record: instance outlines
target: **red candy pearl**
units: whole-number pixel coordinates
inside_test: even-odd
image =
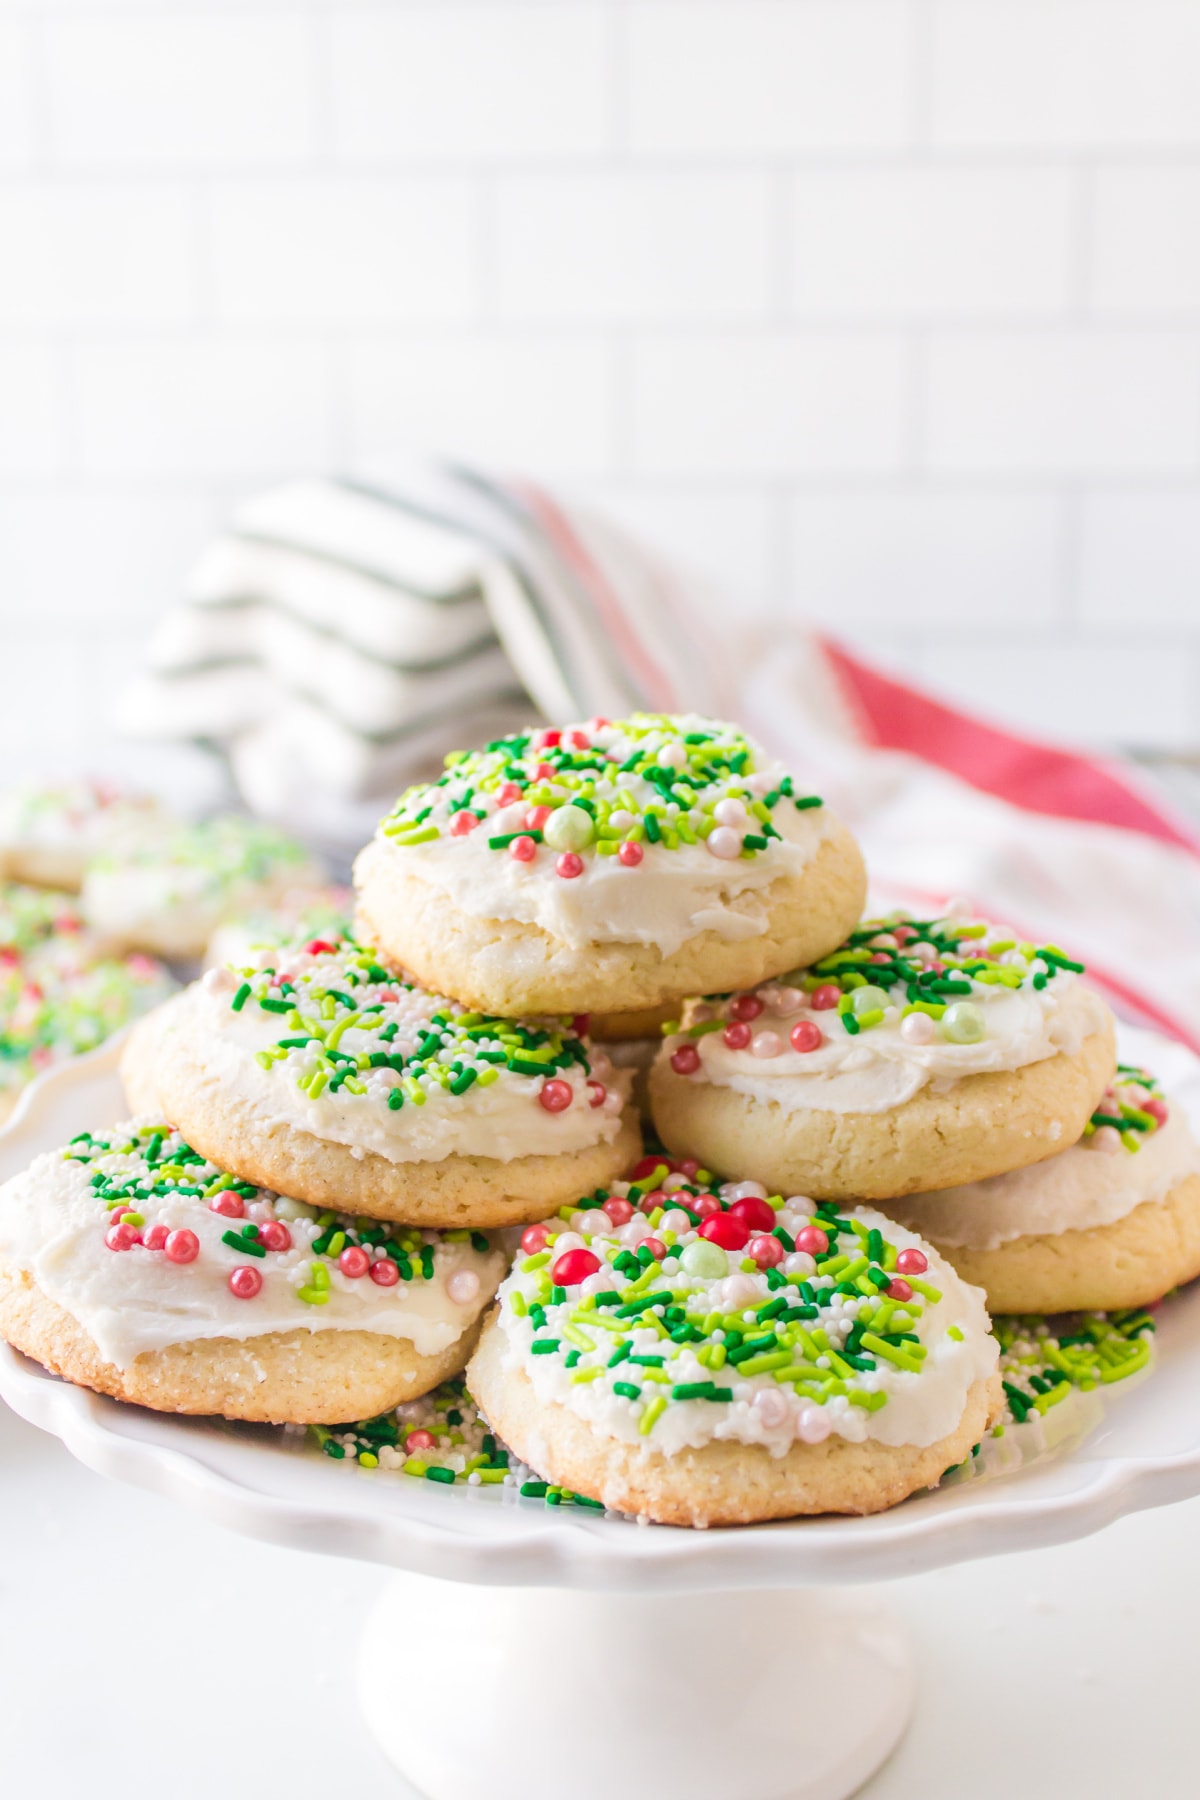
[[[188,1229],[184,1228],[171,1232],[164,1243],[164,1252],[168,1259],[177,1264],[187,1264],[197,1259],[200,1247],[198,1237]]]
[[[764,1003],[757,995],[748,993],[736,996],[732,1002],[730,1012],[732,1018],[741,1021],[753,1021],[764,1011]]]
[[[464,809],[457,812],[454,816],[450,826],[450,833],[454,836],[465,836],[475,829],[479,822],[476,814],[468,809]]]
[[[727,1047],[733,1050],[740,1050],[746,1048],[750,1043],[752,1034],[749,1024],[741,1022],[734,1022],[727,1026],[722,1033],[723,1041]]]
[[[405,1440],[405,1447],[408,1452],[434,1448],[435,1444],[434,1436],[426,1429],[416,1429],[408,1434]]]
[[[544,749],[556,747],[561,743],[562,731],[558,728],[548,728],[541,734],[540,747]]]
[[[666,1254],[666,1245],[656,1237],[651,1236],[644,1239],[642,1245],[651,1255],[655,1261],[662,1261]]]
[[[105,1235],[105,1242],[110,1251],[121,1252],[129,1250],[141,1241],[137,1232],[131,1227],[123,1223],[119,1223],[109,1228]]]
[[[292,1235],[287,1226],[280,1221],[270,1221],[259,1226],[259,1241],[271,1252],[285,1252],[292,1247]]]
[[[143,1247],[149,1250],[158,1251],[163,1249],[170,1234],[167,1227],[161,1224],[155,1224],[148,1228],[142,1236]]]
[[[644,1155],[635,1165],[631,1173],[630,1179],[635,1182],[640,1182],[661,1166],[668,1165],[668,1160],[665,1156],[657,1155]]]
[[[381,1287],[390,1287],[396,1285],[399,1279],[399,1268],[395,1261],[389,1258],[385,1257],[372,1262],[369,1272],[371,1280]]]
[[[889,1284],[885,1290],[887,1297],[898,1302],[906,1302],[912,1298],[913,1290],[907,1281],[900,1278],[894,1278]]]
[[[550,1228],[546,1223],[536,1223],[527,1227],[523,1233],[520,1241],[522,1251],[527,1255],[539,1254],[545,1247]]]
[[[305,953],[313,955],[334,953],[336,946],[325,939],[315,938],[304,946]]]
[[[262,1288],[262,1276],[257,1269],[249,1266],[239,1266],[230,1273],[228,1284],[230,1291],[239,1299],[250,1299],[256,1297]]]
[[[666,1204],[669,1197],[661,1190],[655,1189],[644,1195],[638,1202],[638,1209],[643,1213],[648,1214],[657,1208]]]
[[[797,1235],[795,1241],[798,1250],[815,1257],[822,1255],[828,1250],[829,1242],[827,1234],[818,1227],[809,1226],[802,1229]]]
[[[522,797],[523,790],[519,785],[513,782],[509,782],[502,787],[497,796],[498,806],[502,808],[518,800]]]
[[[633,1208],[628,1200],[617,1196],[610,1196],[604,1203],[602,1208],[611,1224],[617,1228],[626,1224],[633,1215]]]
[[[245,1208],[242,1198],[229,1190],[222,1190],[213,1196],[209,1202],[210,1210],[225,1217],[239,1218],[244,1215]]]
[[[837,1007],[841,997],[841,990],[837,985],[827,984],[817,988],[809,997],[811,1006],[816,1010],[829,1010]]]
[[[689,1075],[695,1073],[700,1065],[700,1056],[695,1044],[685,1043],[672,1053],[670,1060],[671,1067],[678,1075]]]
[[[702,1220],[706,1220],[722,1212],[721,1203],[714,1194],[702,1194],[691,1204],[690,1210]]]
[[[752,1238],[747,1247],[747,1252],[760,1269],[776,1266],[783,1258],[785,1253],[782,1243],[772,1235],[760,1235]]]
[[[735,1202],[729,1209],[730,1216],[740,1219],[750,1231],[770,1233],[773,1229],[775,1224],[775,1213],[766,1200],[756,1196],[747,1196]]]
[[[678,1164],[678,1172],[686,1177],[690,1182],[698,1172],[700,1165],[695,1159],[686,1159]]]
[[[594,1109],[601,1107],[607,1098],[607,1089],[605,1085],[597,1081],[588,1081],[587,1086],[590,1107]]]
[[[628,840],[620,844],[617,854],[618,860],[621,865],[630,868],[638,866],[643,859],[643,847],[638,841]]]
[[[530,862],[536,857],[537,845],[534,839],[528,836],[519,836],[512,841],[509,846],[509,854],[512,859],[525,863]]]
[[[577,1285],[601,1268],[600,1258],[587,1248],[574,1248],[561,1255],[551,1266],[551,1277],[554,1284],[566,1287]]]
[[[350,1279],[358,1279],[367,1273],[371,1266],[371,1260],[367,1251],[361,1245],[348,1245],[341,1252],[338,1259],[338,1265],[341,1272]]]
[[[564,879],[573,879],[578,877],[583,871],[584,864],[582,858],[576,852],[564,852],[558,857],[555,865],[557,874]]]
[[[924,1252],[916,1248],[903,1249],[898,1255],[896,1266],[901,1275],[921,1275],[928,1269],[928,1259]]]
[[[811,1020],[802,1020],[792,1027],[790,1034],[790,1042],[795,1050],[802,1053],[814,1052],[824,1040],[824,1036],[819,1026]]]
[[[545,1081],[538,1097],[540,1104],[548,1111],[554,1113],[563,1111],[572,1105],[574,1094],[571,1085],[564,1080],[553,1079]]]
[[[731,1214],[719,1212],[704,1220],[699,1229],[699,1235],[713,1242],[723,1249],[736,1252],[745,1248],[751,1234],[745,1224]]]

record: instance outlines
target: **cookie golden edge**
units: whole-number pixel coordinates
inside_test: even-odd
[[[570,947],[533,924],[477,918],[454,907],[441,890],[404,871],[402,851],[362,861],[355,930],[362,940],[372,944],[385,964],[480,1011],[499,1016],[553,1013],[640,1014],[665,1007],[691,994],[745,988],[830,953],[859,922],[866,891],[866,871],[859,845],[840,820],[798,876],[779,876],[764,888],[732,897],[729,910],[767,919],[765,931],[734,943],[706,930],[665,956],[655,945],[619,942]],[[617,1035],[639,1035],[644,1023],[626,1019]]]
[[[672,1154],[699,1157],[707,1167],[763,1182],[773,1192],[805,1194],[815,1199],[881,1201],[986,1179],[1047,1159],[1078,1140],[1116,1067],[1115,1033],[1109,1016],[1103,1029],[1090,1035],[1075,1054],[1062,1053],[1014,1070],[997,1070],[965,1077],[941,1095],[926,1087],[900,1106],[879,1114],[784,1108],[778,1101],[764,1103],[729,1088],[677,1075],[661,1055],[650,1074],[651,1115],[662,1142]]]
[[[264,1119],[251,1104],[219,1091],[214,1097],[178,1042],[170,1058],[159,1055],[162,1020],[152,1013],[130,1035],[119,1068],[129,1106],[135,1116],[162,1113],[204,1157],[251,1182],[313,1205],[380,1220],[438,1229],[493,1228],[542,1220],[559,1207],[620,1178],[642,1153],[641,1129],[634,1107],[627,1103],[615,1138],[579,1151],[501,1159],[453,1155],[435,1162],[395,1163],[373,1151],[354,1152],[349,1146],[323,1139],[278,1120]]]
[[[887,1446],[869,1440],[856,1444],[834,1435],[817,1445],[796,1444],[779,1458],[757,1445],[718,1441],[668,1457],[603,1435],[559,1403],[541,1403],[522,1368],[505,1365],[506,1343],[493,1309],[466,1372],[469,1391],[502,1441],[544,1478],[627,1514],[644,1515],[657,1523],[689,1527],[735,1525],[833,1513],[864,1515],[889,1509],[919,1490],[935,1485],[948,1470],[965,1459],[1004,1406],[999,1374],[972,1384],[955,1430],[928,1446]]]
[[[124,1370],[107,1361],[88,1332],[69,1311],[48,1297],[28,1273],[0,1266],[0,1337],[56,1375],[114,1399],[164,1413],[213,1416],[253,1423],[329,1424],[369,1417],[421,1396],[463,1370],[479,1336],[482,1320],[477,1318],[455,1343],[433,1356],[420,1355],[409,1340],[363,1331],[297,1329],[239,1340],[230,1338],[197,1339],[140,1354]]]
[[[1115,1222],[1087,1229],[1019,1237],[988,1251],[945,1244],[932,1237],[928,1240],[963,1279],[986,1290],[988,1310],[994,1314],[1122,1310],[1154,1303],[1170,1290],[1200,1276],[1200,1173],[1180,1180],[1161,1200],[1145,1201]]]

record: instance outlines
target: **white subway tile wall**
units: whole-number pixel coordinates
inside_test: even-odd
[[[56,671],[56,751],[78,761],[98,740],[108,699],[202,545],[238,498],[275,479],[433,448],[556,480],[715,581],[733,631],[807,619],[986,714],[1057,739],[1168,750],[1200,746],[1200,0],[206,0],[5,0],[0,10],[0,615],[6,684],[0,743],[9,763],[30,756],[45,670]]]

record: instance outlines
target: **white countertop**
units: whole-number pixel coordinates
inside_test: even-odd
[[[360,1624],[385,1570],[304,1555],[236,1537],[156,1497],[105,1481],[75,1462],[58,1442],[20,1421],[0,1404],[0,1717],[4,1793],[39,1800],[214,1800],[260,1800],[348,1792],[358,1800],[412,1800],[369,1739],[355,1709],[353,1673]],[[921,1688],[916,1722],[890,1764],[863,1791],[866,1800],[1013,1800],[1013,1795],[1120,1800],[1151,1791],[1157,1800],[1190,1800],[1197,1788],[1194,1675],[1200,1631],[1200,1500],[1131,1518],[1074,1545],[958,1567],[892,1585],[889,1596],[911,1625],[917,1643]]]

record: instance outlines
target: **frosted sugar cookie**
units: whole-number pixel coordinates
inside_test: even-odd
[[[77,891],[93,858],[124,844],[168,829],[173,821],[157,800],[149,796],[126,793],[100,782],[82,781],[43,786],[29,784],[0,794],[0,872],[10,879]]]
[[[718,1186],[691,1163],[691,1176],[662,1164],[636,1185],[618,1184],[558,1220],[530,1228],[467,1371],[468,1386],[500,1438],[540,1475],[619,1510],[683,1526],[735,1523],[813,1513],[879,1511],[934,1483],[969,1452],[1000,1403],[997,1357],[981,1295],[912,1234],[869,1209],[843,1215],[831,1204],[771,1197],[752,1180]]]
[[[694,716],[647,715],[516,735],[452,758],[439,782],[409,789],[359,858],[355,873],[361,929],[385,960],[483,1010],[504,1015],[558,1011],[638,1015],[688,993],[753,983],[833,948],[858,915],[866,880],[855,841],[818,798],[799,791],[785,769],[733,726]],[[627,1036],[648,1028],[637,1019],[625,1023]]]
[[[1121,1067],[1078,1143],[1046,1161],[986,1180],[882,1204],[889,1214],[930,1239],[965,1278],[984,1288],[993,1313],[1035,1313],[1122,1309],[1144,1305],[1200,1273],[1200,1150],[1181,1111],[1168,1103],[1146,1070]]]
[[[142,1120],[76,1138],[0,1188],[0,1335],[51,1370],[80,1385],[155,1409],[261,1421],[301,1423],[362,1418],[426,1391],[464,1366],[480,1316],[503,1274],[506,1258],[481,1234],[462,1231],[444,1235],[316,1210],[221,1171],[161,1120]]]
[[[320,884],[324,872],[318,860],[282,832],[232,814],[177,828],[150,841],[136,841],[97,857],[89,866],[83,885],[83,907],[90,925],[116,942],[175,959],[199,959],[219,925],[271,904],[293,887]]]
[[[220,926],[207,947],[204,959],[206,968],[226,965],[240,967],[249,963],[264,949],[276,949],[287,944],[342,937],[350,927],[353,904],[352,890],[337,885],[314,888],[305,887],[287,890],[272,907],[256,911]]]
[[[919,920],[896,916],[866,922],[830,957],[758,990],[686,1005],[679,1030],[666,1038],[650,1079],[652,1115],[664,1145],[724,1170],[738,1169],[773,1186],[833,1198],[882,1199],[981,1179],[1049,1157],[1078,1139],[1116,1064],[1111,1014],[1100,998],[1077,979],[1083,968],[1053,946],[1035,947],[984,921],[961,918]]]
[[[319,1205],[345,1204],[366,1215],[440,1226],[497,1225],[537,1218],[627,1169],[640,1151],[640,1133],[628,1099],[629,1079],[561,1020],[524,1023],[485,1017],[388,974],[369,949],[347,939],[261,954],[258,968],[212,971],[132,1035],[122,1074],[133,1109],[159,1106],[198,1148],[239,1173]]]

